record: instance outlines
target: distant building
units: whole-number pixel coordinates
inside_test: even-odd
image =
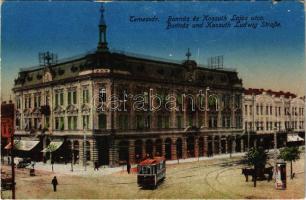
[[[299,139],[304,138],[305,131],[304,126],[304,107],[305,105],[304,98],[298,97],[293,93],[280,91],[278,92],[270,90],[256,89],[249,88],[245,90],[243,104],[243,120],[244,122],[243,127],[246,133],[251,133],[250,142],[250,146],[262,144],[268,148],[273,148],[274,134],[275,130],[277,132],[278,140],[278,146],[280,147],[285,145],[287,141],[293,140],[299,137],[290,137],[295,134],[300,136]]]
[[[97,50],[80,57],[56,63],[47,62],[44,66],[32,69],[22,70],[15,81],[14,91],[17,108],[16,133],[22,143],[29,143],[27,151],[40,156],[36,159],[50,159],[51,153],[54,160],[58,162],[67,162],[82,163],[86,158],[86,162],[113,166],[129,161],[134,163],[148,156],[164,156],[169,159],[205,156],[244,150],[245,145],[242,126],[242,81],[235,70],[219,69],[210,69],[199,65],[194,61],[190,59],[191,54],[188,50],[186,61],[177,62],[109,50],[106,39],[106,26],[102,12],[99,27],[99,41]],[[164,105],[169,95],[176,97],[172,103],[178,109],[168,110],[164,108],[157,110],[149,110],[159,102],[151,97],[158,97]],[[143,109],[134,110],[134,97],[125,102],[126,94],[136,95],[144,100]],[[112,111],[109,107],[111,98],[114,94],[118,97],[120,110]],[[203,103],[206,111],[199,111],[199,104],[195,105],[195,100]],[[198,98],[202,90],[204,96]]]
[[[14,111],[14,107],[15,105],[11,102],[13,101],[9,101],[9,103],[8,103],[5,101],[1,103],[1,149],[3,153],[5,152],[3,148],[10,144],[11,134],[13,133],[14,129],[14,115],[15,115]]]

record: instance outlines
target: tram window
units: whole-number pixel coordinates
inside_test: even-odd
[[[140,173],[141,174],[150,174],[151,172],[151,168],[148,166],[142,166]]]

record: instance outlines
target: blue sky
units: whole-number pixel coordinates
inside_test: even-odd
[[[176,60],[183,60],[188,47],[192,54],[191,58],[205,65],[208,57],[220,55],[224,55],[224,66],[237,69],[245,87],[270,88],[276,90],[289,91],[304,95],[304,11],[303,4],[296,2],[284,2],[273,4],[269,2],[136,2],[113,2],[105,4],[105,19],[108,26],[107,33],[107,38],[110,48]],[[59,58],[74,56],[96,48],[98,39],[98,28],[100,3],[90,2],[5,2],[2,7],[1,57],[1,69],[2,95],[3,99],[8,99],[13,82],[17,75],[19,68],[23,68],[38,65],[38,52],[51,51],[58,54]],[[272,21],[276,20],[281,23],[281,27],[274,29],[189,29],[185,30],[179,29],[165,30],[167,16],[187,16],[191,17],[195,15],[225,15],[229,16],[234,15],[260,15]],[[160,23],[133,23],[129,22],[129,16],[159,16]]]

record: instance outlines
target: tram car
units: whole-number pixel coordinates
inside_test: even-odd
[[[159,185],[158,184],[164,180],[166,176],[166,165],[165,158],[163,157],[155,157],[152,159],[148,159],[144,160],[138,164],[137,171],[137,182],[139,187],[146,188],[148,187],[155,188]]]

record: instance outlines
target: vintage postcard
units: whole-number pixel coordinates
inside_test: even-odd
[[[305,195],[305,72],[305,20],[304,1],[183,1],[159,2],[107,1],[103,2],[81,1],[6,1],[2,3],[1,16],[1,198],[6,199],[267,199],[303,199]]]

